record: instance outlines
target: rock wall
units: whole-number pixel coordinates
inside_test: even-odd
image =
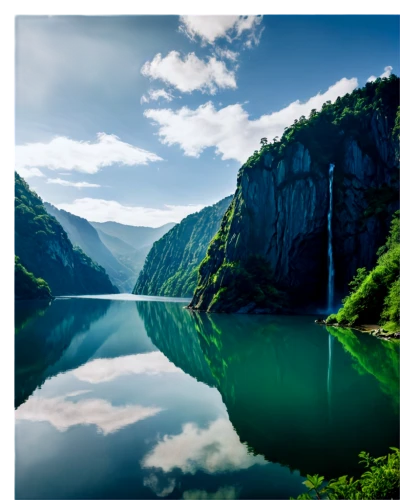
[[[251,255],[260,255],[271,265],[275,284],[289,296],[289,310],[317,309],[326,306],[328,264],[327,259],[327,219],[329,204],[329,163],[335,163],[333,186],[333,250],[335,269],[335,299],[338,304],[347,291],[348,284],[358,267],[372,268],[376,260],[376,251],[385,242],[392,214],[398,206],[398,139],[393,133],[395,108],[389,119],[384,107],[352,121],[351,126],[330,126],[323,140],[315,140],[318,130],[310,127],[307,132],[286,144],[275,154],[271,154],[271,148],[256,154],[239,171],[237,189],[233,200],[222,222],[220,230],[208,249],[207,256],[199,270],[199,282],[190,306],[194,309],[231,313],[233,308],[225,309],[223,298],[219,301],[218,292],[224,285],[224,269],[231,263],[244,264]],[[256,312],[252,305],[247,308],[238,307],[237,311]]]

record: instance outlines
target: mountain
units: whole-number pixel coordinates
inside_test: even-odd
[[[103,268],[94,262],[79,248],[74,247],[69,239],[67,234],[58,221],[47,212],[40,197],[30,189],[27,183],[16,173],[15,178],[15,254],[20,260],[21,265],[30,273],[46,281],[54,295],[79,294],[96,294],[117,293],[118,291],[111,281]]]
[[[124,268],[129,270],[130,276],[123,286],[123,292],[131,292],[145,263],[146,257],[151,248],[152,244],[175,226],[175,223],[169,223],[157,228],[124,225],[116,222],[107,222],[103,223],[91,222],[90,224],[95,228],[102,243],[112,253],[114,257]]]
[[[343,307],[335,314],[330,315],[327,319],[327,324],[336,323],[344,325],[381,324],[386,331],[393,333],[400,331],[400,279],[399,275],[400,267],[400,222],[399,218],[400,212],[396,212],[392,222],[391,229],[385,245],[378,250],[378,260],[374,268],[369,272],[364,268],[358,269],[356,276],[350,284],[352,292],[343,300]]]
[[[42,299],[48,299],[52,298],[50,287],[43,279],[35,277],[32,273],[28,272],[24,266],[20,262],[19,257],[15,256],[15,300]]]
[[[173,228],[153,245],[148,255],[133,292],[137,294],[169,296],[174,297],[187,297],[192,295],[196,286],[198,267],[205,256],[208,245],[220,226],[221,220],[232,199],[232,195],[211,206],[205,208],[197,213],[189,215]]]
[[[135,253],[135,248],[118,237],[112,236],[97,228],[97,232],[101,240],[106,247],[115,255],[130,255]]]
[[[73,245],[79,247],[93,260],[104,268],[113,284],[122,292],[131,291],[130,282],[132,271],[119,262],[103,242],[95,228],[85,219],[63,210],[60,210],[45,201],[44,205],[48,213],[56,218],[66,232]]]
[[[140,226],[133,226],[121,224],[116,222],[109,221],[104,223],[92,222],[91,223],[95,228],[100,230],[110,236],[118,238],[128,244],[137,249],[147,246],[150,246],[159,239],[175,225],[175,223],[168,223],[160,227],[156,228]]]
[[[289,309],[303,311],[307,308],[326,307],[329,257],[328,247],[331,234],[334,278],[335,301],[339,301],[348,291],[348,284],[358,268],[370,269],[374,266],[376,250],[385,242],[392,215],[398,207],[398,174],[400,117],[399,106],[399,78],[393,75],[389,78],[378,79],[336,100],[324,104],[320,112],[312,110],[308,119],[303,116],[284,132],[281,139],[270,144],[263,138],[261,150],[255,152],[239,170],[236,192],[217,234],[210,244],[206,257],[200,266],[198,284],[190,306],[194,309],[221,312],[269,312],[275,299],[277,289],[286,293]],[[254,259],[258,259],[256,267],[263,272],[254,273]],[[332,189],[329,175],[333,168]],[[328,214],[331,220],[331,233],[329,232]]]

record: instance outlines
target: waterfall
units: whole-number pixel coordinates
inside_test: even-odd
[[[329,168],[329,201],[328,224],[328,302],[327,307],[328,311],[331,311],[333,307],[334,285],[334,265],[333,258],[332,235],[332,222],[333,200],[333,176],[335,165],[330,163]]]

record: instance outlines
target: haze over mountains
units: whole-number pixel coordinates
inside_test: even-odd
[[[131,293],[140,271],[144,264],[147,255],[153,243],[161,237],[176,224],[170,223],[157,228],[129,226],[113,222],[98,223],[90,222],[83,218],[72,214],[64,210],[60,210],[46,202],[45,207],[49,214],[54,216],[63,227],[72,243],[80,248],[97,263],[104,267],[112,282],[122,292]]]

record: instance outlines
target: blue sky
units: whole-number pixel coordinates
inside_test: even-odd
[[[115,220],[126,224],[158,226],[181,218],[232,193],[235,189],[237,171],[241,164],[258,146],[261,136],[274,137],[301,115],[362,85],[370,78],[399,72],[399,16],[233,16],[217,17],[140,16],[86,17],[82,16],[26,17],[16,18],[16,168],[44,200],[90,220]]]

